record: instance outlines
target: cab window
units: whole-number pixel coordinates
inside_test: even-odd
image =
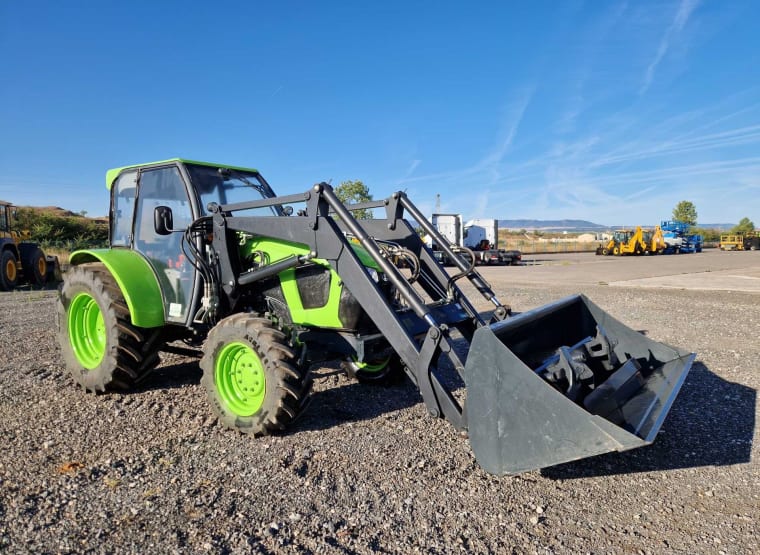
[[[110,232],[111,242],[112,246],[130,246],[132,239],[132,227],[135,205],[137,172],[131,171],[121,174],[112,187],[112,208]]]

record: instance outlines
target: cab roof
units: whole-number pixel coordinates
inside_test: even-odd
[[[108,170],[106,174],[106,186],[109,191],[113,183],[122,171],[129,169],[174,163],[180,163],[200,165],[215,167],[227,168],[232,170],[259,173],[257,169],[222,164],[177,158],[145,163],[129,165]]]

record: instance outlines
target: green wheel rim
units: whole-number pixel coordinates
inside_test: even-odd
[[[377,362],[373,363],[369,362],[359,362],[354,356],[353,361],[356,366],[357,370],[367,373],[377,373],[383,371],[388,365],[391,359],[390,356],[384,359],[381,359]]]
[[[224,346],[217,356],[215,364],[215,385],[221,399],[233,414],[243,417],[252,416],[262,408],[266,392],[266,379],[263,366],[259,357],[247,344],[235,342]]]
[[[77,359],[84,368],[90,370],[96,368],[101,362],[105,355],[107,339],[106,328],[103,316],[99,306],[93,297],[86,293],[80,293],[73,298],[69,306],[68,315],[68,330],[70,343]]]

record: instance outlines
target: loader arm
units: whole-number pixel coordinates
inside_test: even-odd
[[[449,420],[457,429],[469,432],[476,458],[483,467],[496,474],[510,474],[607,452],[631,449],[651,442],[662,424],[694,360],[693,354],[658,344],[625,327],[582,296],[574,296],[516,317],[485,322],[403,217],[406,212],[437,240],[484,298],[495,304],[495,314],[507,312],[485,280],[454,253],[404,194],[398,192],[383,201],[346,206],[341,203],[328,184],[321,183],[305,194],[232,205],[212,206],[214,227],[213,244],[223,274],[238,275],[222,284],[230,303],[257,280],[254,274],[271,275],[283,268],[306,263],[309,257],[288,257],[248,273],[236,268],[225,242],[241,233],[273,237],[307,246],[310,258],[326,260],[403,361],[406,372],[419,389],[429,414]],[[395,242],[412,252],[419,260],[422,291],[431,298],[426,301],[378,246],[385,241]],[[360,244],[402,297],[405,309],[393,308],[351,245],[349,237]],[[270,218],[234,216],[235,211],[277,203],[305,202],[307,207],[299,216]],[[466,411],[442,380],[441,365],[447,359],[466,384]],[[387,219],[356,221],[350,211],[385,206]],[[458,330],[467,343],[466,356],[460,359],[461,344],[454,345],[452,330]],[[628,245],[640,244],[641,232],[637,229]]]
[[[308,246],[310,257],[327,261],[366,312],[370,314],[379,331],[394,348],[404,362],[408,375],[420,389],[428,411],[433,415],[446,417],[458,430],[465,427],[462,409],[448,389],[441,383],[435,363],[442,353],[446,354],[454,368],[463,376],[464,363],[456,354],[448,332],[449,327],[458,329],[464,337],[471,338],[476,328],[486,324],[457,286],[449,283],[450,277],[437,263],[434,257],[403,217],[405,209],[427,223],[405,194],[399,192],[376,206],[386,205],[389,218],[382,220],[367,220],[359,224],[350,211],[368,207],[366,203],[348,208],[337,198],[329,185],[320,183],[307,193],[230,205],[212,205],[214,233],[213,247],[218,257],[222,275],[237,275],[237,279],[224,281],[221,287],[231,307],[249,283],[248,275],[236,268],[228,244],[229,238],[241,233],[277,238]],[[396,267],[384,255],[376,240],[399,242],[419,257],[422,269],[427,277],[424,288],[434,301],[427,304]],[[389,304],[348,241],[346,232],[351,233],[390,280],[409,308],[398,313]],[[296,202],[306,202],[306,215],[285,217],[260,217],[234,216],[235,212],[266,206]],[[507,312],[485,280],[473,270],[469,268],[468,277],[483,296],[494,304],[502,315]],[[275,263],[296,266],[308,261],[292,259]],[[340,225],[330,215],[331,211],[339,217]],[[270,275],[259,268],[262,277]],[[468,269],[464,262],[458,261],[464,269]],[[274,268],[273,272],[279,271],[283,266]]]

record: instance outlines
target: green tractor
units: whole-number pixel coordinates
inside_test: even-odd
[[[174,159],[109,170],[106,179],[110,194],[110,248],[74,252],[59,295],[59,337],[65,362],[75,381],[89,391],[129,390],[144,380],[159,361],[160,351],[198,355],[211,408],[224,426],[259,436],[286,430],[307,406],[311,387],[310,367],[317,362],[340,360],[348,374],[363,382],[384,383],[406,375],[419,389],[430,416],[447,418],[458,430],[468,432],[476,458],[485,469],[496,474],[515,473],[608,452],[634,448],[653,441],[694,360],[693,354],[653,341],[627,328],[579,294],[513,317],[472,265],[473,257],[458,256],[402,191],[380,201],[349,205],[340,202],[329,185],[321,183],[300,194],[277,196],[256,169]],[[455,262],[455,276],[445,271],[404,216],[408,215]],[[488,314],[480,314],[456,283],[464,278],[494,306]],[[358,210],[384,211],[384,217],[358,220],[351,214]],[[466,401],[454,394],[458,381],[465,386]]]

